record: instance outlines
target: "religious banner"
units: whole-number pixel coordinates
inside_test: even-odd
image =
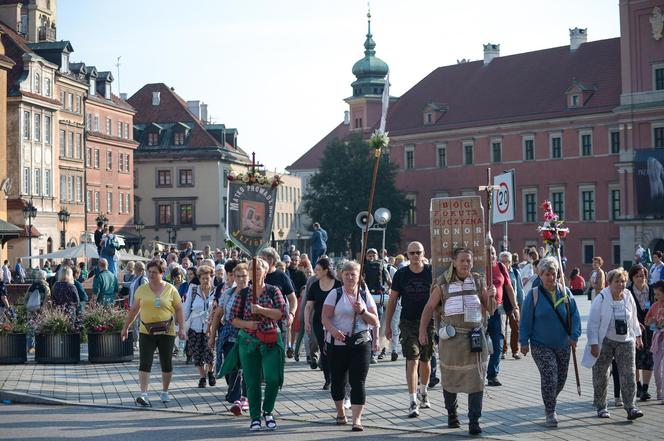
[[[654,216],[659,217],[664,216],[664,149],[637,149],[635,153],[634,162],[634,180],[637,210],[637,214],[641,216]]]
[[[430,208],[430,222],[432,262],[434,279],[447,271],[453,259],[453,253],[456,248],[469,248],[473,253],[473,271],[484,274],[486,265],[486,257],[484,212],[480,196],[463,196],[456,197],[432,198]]]
[[[256,256],[260,250],[269,244],[276,207],[277,187],[281,182],[280,177],[276,176],[270,180],[266,177],[255,173],[249,173],[245,175],[229,175],[227,217],[227,234],[231,241],[245,253],[251,256]]]

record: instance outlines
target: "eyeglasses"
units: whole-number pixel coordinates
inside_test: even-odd
[[[408,251],[408,254],[411,255],[421,255],[423,251],[419,250],[417,251]]]

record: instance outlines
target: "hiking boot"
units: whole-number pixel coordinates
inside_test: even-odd
[[[455,410],[455,412],[448,413],[448,422],[447,424],[449,428],[460,428],[461,426],[458,416],[458,414]]]

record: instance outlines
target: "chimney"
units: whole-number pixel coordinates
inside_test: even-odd
[[[570,51],[574,51],[578,49],[580,45],[587,42],[587,28],[580,29],[579,27],[569,30],[570,34]]]
[[[500,44],[495,44],[489,43],[484,45],[483,44],[484,50],[484,65],[488,64],[495,58],[500,56]]]
[[[158,91],[153,91],[152,94],[152,105],[154,106],[158,106],[160,103],[160,92]]]
[[[347,109],[345,112],[344,110],[344,125],[349,125],[350,121],[350,117],[349,112]]]
[[[208,105],[204,103],[201,103],[200,108],[200,120],[204,123],[208,123]]]

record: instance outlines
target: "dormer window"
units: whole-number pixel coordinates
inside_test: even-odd
[[[572,95],[571,98],[571,107],[578,107],[579,105],[579,96],[577,95]]]
[[[568,109],[580,108],[587,104],[597,89],[598,88],[594,85],[585,84],[573,79],[572,83],[565,92],[566,105]]]
[[[61,55],[61,62],[60,71],[63,73],[68,73],[69,71],[69,54],[63,52]]]
[[[158,144],[159,142],[159,134],[156,132],[152,132],[148,133],[148,146],[154,146]]]
[[[426,116],[427,124],[431,124],[433,119],[433,117],[432,113],[427,113]]]
[[[174,134],[174,145],[180,146],[185,144],[185,133],[182,131],[176,131]]]
[[[106,82],[105,85],[104,95],[106,99],[111,99],[111,84],[110,82]]]
[[[422,112],[423,124],[426,125],[436,124],[445,114],[448,110],[448,106],[446,104],[442,104],[431,101],[429,101],[425,106]]]

